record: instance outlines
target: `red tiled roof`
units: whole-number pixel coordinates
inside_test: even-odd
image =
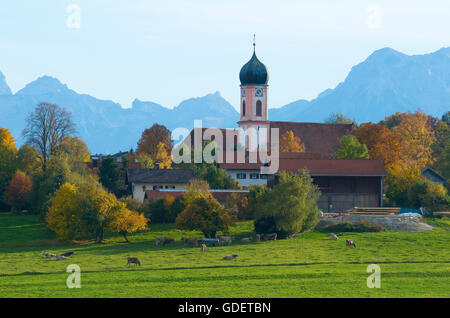
[[[382,176],[387,175],[386,171],[381,161],[368,159],[321,159],[295,158],[295,155],[289,158],[289,156],[284,156],[280,154],[279,165],[279,171],[285,171],[290,173],[294,173],[306,167],[311,175],[320,176],[367,176],[371,175],[376,176]],[[261,163],[250,163],[229,163],[219,164],[220,168],[228,170],[259,170],[262,165]]]
[[[311,176],[370,176],[368,175],[377,176],[383,176],[387,174],[382,162],[380,160],[362,159],[321,159],[317,160],[313,159],[280,159],[280,170],[285,171],[290,173],[294,173],[304,168],[307,168]]]
[[[295,136],[300,138],[306,147],[306,152],[310,152],[322,154],[329,157],[333,155],[337,151],[339,139],[343,136],[353,133],[356,125],[350,124],[339,124],[317,123],[295,122],[270,121],[270,128],[279,128],[279,134],[280,138],[286,131],[291,130]]]

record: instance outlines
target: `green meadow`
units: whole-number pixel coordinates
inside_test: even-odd
[[[337,241],[330,240],[328,233],[316,232],[306,233],[291,239],[263,242],[241,243],[238,239],[254,235],[251,222],[240,222],[229,231],[236,238],[231,246],[208,247],[203,255],[199,247],[185,247],[179,239],[184,236],[202,238],[201,233],[180,231],[170,224],[151,224],[150,229],[129,236],[130,243],[124,243],[123,237],[110,233],[101,245],[90,242],[58,242],[37,216],[14,216],[2,212],[0,216],[0,297],[215,297],[450,297],[450,219],[426,220],[436,228],[432,231],[410,232],[346,233]],[[66,271],[68,264],[78,264],[81,269],[81,288],[67,289],[66,280],[69,275]],[[381,270],[381,288],[368,288],[366,283],[368,275],[367,266],[371,264],[378,264]],[[63,261],[42,258],[44,252],[59,254],[68,251],[75,251],[74,255]],[[177,241],[173,246],[157,247],[154,240],[156,236],[174,237]],[[127,257],[139,257],[142,267],[126,266]],[[355,239],[358,248],[346,248],[344,239]],[[222,256],[238,253],[236,260],[222,260]]]

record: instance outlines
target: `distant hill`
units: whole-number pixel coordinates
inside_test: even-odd
[[[26,116],[31,112],[38,103],[44,101],[57,104],[71,111],[78,133],[93,153],[112,153],[136,147],[142,131],[156,122],[166,125],[170,130],[179,127],[192,128],[194,119],[202,119],[204,127],[234,127],[239,119],[239,115],[232,105],[222,98],[218,92],[201,97],[185,100],[172,110],[155,103],[141,101],[135,98],[131,108],[125,109],[119,104],[106,100],[100,100],[85,94],[80,94],[70,89],[55,78],[48,76],[41,77],[25,86],[22,90],[13,95],[0,75],[0,126],[8,128],[21,145],[21,133],[25,125]]]
[[[170,130],[179,127],[192,128],[194,119],[202,119],[204,127],[230,128],[238,126],[239,115],[233,106],[223,98],[218,92],[201,97],[188,99],[171,109],[149,101],[134,100],[131,108],[123,109],[120,104],[107,100],[101,100],[86,94],[79,94],[55,78],[43,75],[13,95],[4,76],[0,71],[0,127],[7,127],[19,143],[23,143],[21,136],[26,117],[38,103],[43,101],[55,103],[71,111],[79,134],[93,153],[112,153],[135,148],[142,131],[156,122],[166,125]],[[385,48],[376,51],[363,62],[353,67],[346,79],[335,88],[325,90],[314,101],[298,100],[279,108],[269,110],[269,120],[284,121],[321,122],[333,112],[340,112],[359,123],[368,121],[377,122],[392,113],[420,109],[431,115],[439,117],[450,109],[450,48],[444,48],[430,54],[409,56],[389,48]]]
[[[353,67],[345,80],[334,89],[329,89],[320,94],[317,98],[311,101],[300,100],[277,109],[270,110],[269,119],[274,120],[287,120],[321,122],[333,112],[339,112],[359,123],[371,121],[376,122],[393,113],[420,109],[431,115],[439,117],[450,109],[450,48],[443,48],[431,54],[409,56],[389,48],[384,48],[374,52],[363,62]]]

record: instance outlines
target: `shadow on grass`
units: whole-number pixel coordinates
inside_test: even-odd
[[[205,266],[183,267],[157,268],[133,267],[128,267],[124,264],[124,268],[116,268],[112,270],[99,270],[83,271],[83,273],[98,273],[140,271],[165,271],[188,270],[217,269],[246,268],[276,267],[314,266],[317,265],[352,265],[375,264],[450,264],[450,260],[436,261],[422,260],[424,261],[377,261],[367,261],[359,262],[355,261],[351,262],[320,262],[298,263],[263,264],[235,265],[219,265]],[[22,272],[24,273],[6,274],[0,274],[0,277],[9,277],[41,275],[63,274],[59,272]],[[444,273],[443,276],[447,277],[448,273]],[[423,273],[419,275],[421,277],[423,277]]]

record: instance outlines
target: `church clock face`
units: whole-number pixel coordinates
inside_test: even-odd
[[[255,96],[258,97],[263,97],[263,89],[261,88],[256,88],[255,92]]]

